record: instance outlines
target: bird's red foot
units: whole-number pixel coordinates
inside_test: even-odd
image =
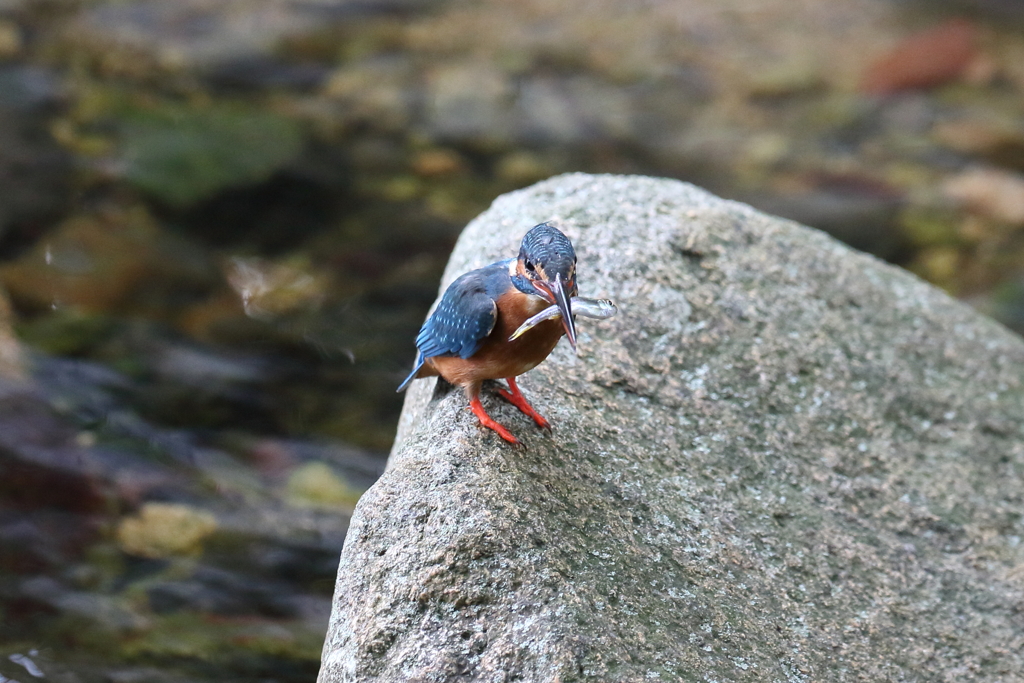
[[[473,412],[477,417],[483,427],[488,428],[494,431],[504,440],[514,445],[520,445],[520,441],[504,427],[489,416],[484,409],[477,395],[470,400],[470,406]]]
[[[508,383],[511,391],[498,388],[498,393],[515,406],[522,412],[533,419],[539,428],[551,430],[550,423],[531,406],[520,391],[516,383],[514,378],[510,377],[505,379]]]

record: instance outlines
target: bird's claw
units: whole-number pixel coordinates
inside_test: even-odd
[[[521,443],[515,436],[502,425],[496,421],[487,414],[479,400],[479,397],[474,397],[471,401],[470,408],[477,418],[481,426],[495,432],[505,441],[513,445],[519,446]]]
[[[521,393],[515,394],[507,390],[499,388],[498,393],[534,421],[539,428],[544,429],[550,432],[552,429],[549,421],[537,412],[525,399]]]
[[[510,432],[502,426],[496,422],[492,425],[483,425],[483,426],[492,430],[498,434],[502,439],[514,446],[523,447],[523,444]]]

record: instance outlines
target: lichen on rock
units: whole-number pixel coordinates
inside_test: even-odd
[[[916,278],[811,230],[673,180],[577,174],[559,177],[502,197],[464,230],[441,287],[466,270],[514,253],[521,235],[536,222],[555,219],[577,246],[581,295],[613,298],[621,313],[611,321],[581,323],[578,357],[563,344],[520,385],[555,427],[544,433],[485,388],[486,408],[525,440],[526,449],[515,449],[478,427],[462,396],[423,379],[411,388],[388,469],[357,505],[341,561],[319,681],[639,681],[1003,680],[1024,669],[1024,498],[1024,341]]]

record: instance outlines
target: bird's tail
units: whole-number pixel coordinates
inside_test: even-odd
[[[406,389],[411,382],[416,376],[420,369],[424,366],[425,360],[422,354],[417,354],[417,357],[415,365],[411,373],[400,385],[395,392],[399,393]]]

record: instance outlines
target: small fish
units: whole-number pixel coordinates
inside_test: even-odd
[[[617,306],[609,299],[595,299],[583,297],[571,297],[571,309],[574,314],[593,319],[606,319],[614,316],[617,312]],[[513,341],[540,323],[546,320],[560,317],[560,312],[558,306],[552,305],[528,319],[510,336],[509,341]]]

